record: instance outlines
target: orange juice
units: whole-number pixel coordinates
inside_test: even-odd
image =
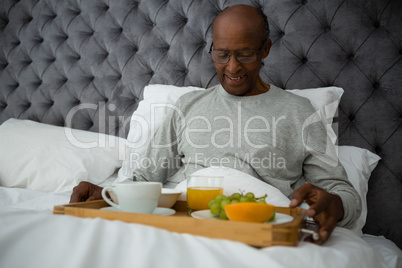
[[[219,187],[189,187],[191,188],[187,188],[187,198],[188,206],[193,210],[202,210],[209,209],[208,204],[210,200],[214,199],[217,195],[222,194],[223,194],[223,188]]]

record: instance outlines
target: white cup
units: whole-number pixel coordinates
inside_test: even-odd
[[[114,187],[104,187],[102,191],[102,197],[107,203],[121,211],[127,212],[138,213],[144,213],[148,214],[153,213],[158,204],[159,199],[161,194],[162,183],[158,182],[134,182],[124,182],[116,184]],[[118,205],[115,203],[106,196],[106,191],[110,191],[116,197]]]

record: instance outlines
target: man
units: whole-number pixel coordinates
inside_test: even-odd
[[[168,168],[154,166],[147,168],[138,168],[134,175],[137,180],[154,180],[179,182],[184,179],[182,174],[188,175],[201,168],[213,165],[212,160],[218,160],[220,165],[235,168],[254,176],[278,188],[286,195],[292,198],[290,207],[295,207],[306,201],[310,206],[306,215],[314,218],[320,224],[318,245],[326,242],[336,225],[351,226],[360,214],[360,200],[356,192],[348,181],[343,167],[327,151],[328,146],[325,127],[322,123],[306,123],[315,111],[308,100],[294,95],[264,82],[259,75],[262,60],[268,56],[271,44],[267,19],[262,11],[246,5],[236,5],[226,9],[218,15],[213,24],[213,42],[210,52],[221,84],[204,91],[188,93],[182,96],[176,104],[184,118],[173,111],[153,138],[155,146],[151,147],[145,157],[152,159],[172,159],[180,156],[180,165]],[[88,183],[80,183],[73,191],[70,202],[99,199],[101,188]]]

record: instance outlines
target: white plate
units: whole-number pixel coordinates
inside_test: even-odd
[[[219,218],[215,216],[210,213],[210,210],[199,210],[201,211],[196,211],[191,213],[191,216],[197,219],[212,219],[219,220]],[[293,217],[289,215],[280,213],[276,213],[275,220],[267,223],[274,224],[281,224],[291,222],[293,219]]]
[[[163,215],[167,216],[175,214],[176,211],[172,209],[166,208],[157,207],[153,212],[152,214],[155,215]],[[120,210],[116,208],[112,207],[104,207],[99,210],[116,211],[120,212]]]

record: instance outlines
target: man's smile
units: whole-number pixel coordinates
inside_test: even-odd
[[[228,78],[227,79],[234,82],[238,82],[242,80],[245,76],[246,75],[240,76],[235,76],[237,77],[226,75],[226,74],[224,75]]]

